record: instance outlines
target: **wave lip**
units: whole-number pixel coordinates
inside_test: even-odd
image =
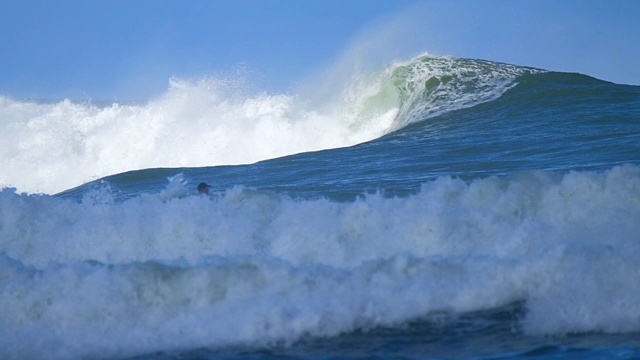
[[[405,63],[398,63],[392,72],[391,80],[399,90],[401,94],[401,107],[391,130],[398,129],[415,122],[434,117],[452,111],[472,107],[478,104],[495,100],[508,90],[517,84],[517,80],[520,76],[545,72],[544,70],[501,63],[484,60],[424,55],[415,58]]]

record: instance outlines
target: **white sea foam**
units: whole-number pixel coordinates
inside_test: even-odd
[[[322,113],[312,109],[306,109],[295,96],[280,94],[243,95],[241,89],[214,79],[194,81],[172,79],[169,89],[164,95],[143,105],[123,105],[116,103],[103,107],[66,100],[51,104],[24,102],[0,97],[0,132],[3,138],[0,144],[0,186],[10,186],[29,192],[55,193],[101,177],[130,170],[159,167],[192,167],[247,163],[301,152],[352,145],[381,135],[393,120],[397,109],[392,105],[382,113],[371,114],[367,120],[372,126],[352,128],[354,121],[362,122],[360,115],[337,108],[324,107]]]
[[[148,195],[113,204],[107,195],[87,197],[83,203],[47,196],[19,195],[8,189],[0,192],[0,346],[4,358],[33,357],[45,353],[52,358],[127,356],[152,351],[245,343],[258,345],[278,341],[294,341],[304,335],[335,335],[358,328],[392,324],[422,317],[434,311],[464,312],[497,307],[524,300],[528,311],[521,324],[527,334],[559,334],[589,331],[623,332],[640,331],[640,271],[640,167],[623,165],[604,172],[523,173],[504,178],[485,178],[468,183],[445,177],[424,184],[420,192],[405,198],[386,198],[377,194],[344,204],[327,200],[296,200],[280,195],[238,187],[212,197],[182,195],[174,181],[169,195]]]

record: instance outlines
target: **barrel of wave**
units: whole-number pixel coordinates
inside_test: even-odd
[[[523,75],[544,72],[544,70],[507,64],[484,60],[458,58],[447,56],[435,56],[423,54],[408,61],[396,64],[392,70],[391,81],[397,88],[401,102],[399,112],[389,131],[397,130],[413,123],[438,116],[445,113],[470,107],[496,99],[517,84],[518,78]]]

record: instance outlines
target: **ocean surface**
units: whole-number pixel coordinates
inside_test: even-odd
[[[635,359],[640,358],[640,86],[618,85],[576,73],[562,73],[483,60],[423,55],[364,74],[357,74],[327,86],[280,94],[252,91],[249,78],[172,79],[166,93],[143,104],[80,102],[65,100],[23,100],[0,96],[0,359]],[[200,181],[212,185],[209,195],[196,192]]]

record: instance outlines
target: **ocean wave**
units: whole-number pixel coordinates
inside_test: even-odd
[[[423,55],[405,62],[394,63],[374,73],[355,78],[343,89],[334,89],[338,96],[329,103],[312,104],[301,96],[288,94],[248,94],[246,80],[205,78],[200,80],[172,79],[165,94],[144,104],[125,104],[115,103],[103,105],[65,100],[58,102],[32,102],[0,97],[0,130],[3,140],[0,144],[0,186],[11,187],[31,193],[55,193],[106,176],[133,170],[166,167],[195,167],[249,163],[302,152],[349,146],[371,140],[415,122],[447,112],[495,99],[512,86],[518,76],[537,70],[487,61]]]
[[[54,357],[94,356],[107,352],[112,356],[127,356],[152,350],[297,341],[302,336],[332,336],[357,329],[396,325],[439,312],[463,313],[501,307],[521,300],[527,311],[520,324],[525,334],[561,334],[581,332],[640,332],[640,309],[635,304],[640,292],[637,264],[640,259],[640,168],[628,164],[605,171],[527,172],[466,182],[445,176],[423,184],[419,194],[393,199],[375,193],[350,202],[334,202],[326,199],[298,200],[274,193],[237,187],[211,197],[188,195],[173,188],[162,194],[143,195],[116,204],[105,194],[88,196],[80,202],[43,195],[21,195],[7,189],[0,192],[0,305],[4,310],[0,316],[0,350],[8,356],[46,350]]]

